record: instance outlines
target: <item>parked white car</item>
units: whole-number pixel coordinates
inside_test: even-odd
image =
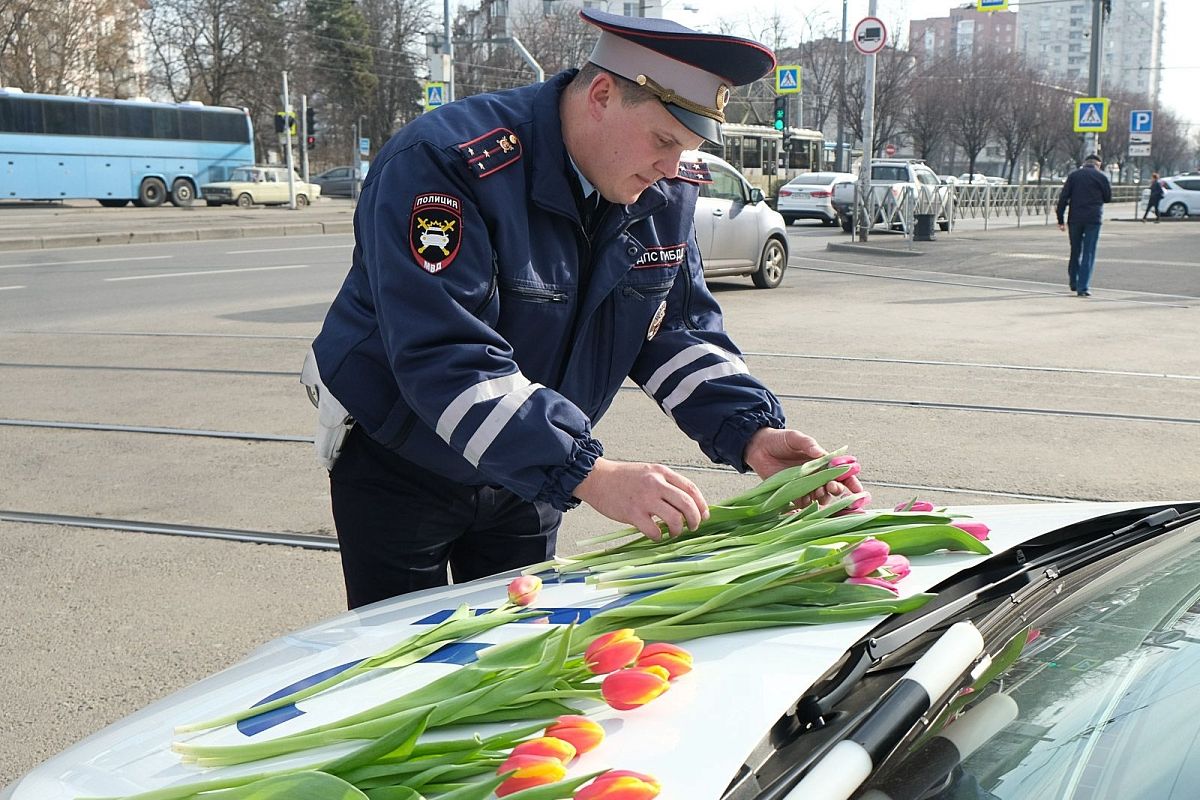
[[[952,189],[943,183],[932,169],[921,160],[897,158],[893,159],[872,159],[871,164],[871,188],[888,186],[892,195],[889,206],[894,212],[903,201],[906,192],[914,196],[918,208],[933,209],[940,230],[948,232],[950,225],[948,210]],[[850,232],[853,227],[853,212],[855,192],[854,183],[835,185],[833,204],[840,214],[843,231]],[[893,228],[902,225],[902,220],[896,214],[886,219],[884,213],[876,213],[873,225],[886,224]]]
[[[839,216],[832,203],[834,185],[841,183],[853,183],[856,179],[854,174],[840,172],[814,172],[798,175],[778,190],[776,209],[782,216],[787,225],[799,219],[817,219],[829,226],[837,224]]]
[[[267,205],[280,205],[289,203],[288,171],[285,167],[249,165],[233,169],[228,180],[206,184],[201,187],[201,194],[208,206],[233,204],[246,209],[256,204]],[[321,188],[318,184],[305,182],[293,171],[293,182],[297,207],[305,207],[320,196]]]

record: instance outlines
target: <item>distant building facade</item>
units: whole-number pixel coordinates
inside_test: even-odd
[[[940,58],[950,56],[964,56],[986,49],[1002,53],[1011,53],[1017,49],[1017,13],[1010,11],[988,12],[977,11],[975,2],[971,2],[950,9],[949,16],[911,21],[909,33],[909,49],[915,55],[931,58]]]
[[[1162,50],[1165,0],[1122,0],[1112,4],[1112,12],[1104,27],[1103,60],[1100,83],[1101,91],[1120,89],[1140,95],[1152,102],[1157,102],[1161,84]],[[1048,76],[1077,86],[1086,87],[1088,81],[1093,4],[1090,0],[1069,2],[1024,5],[1020,13],[1019,47],[1031,64],[1045,72]]]

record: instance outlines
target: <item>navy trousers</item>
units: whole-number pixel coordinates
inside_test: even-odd
[[[341,454],[330,473],[332,508],[339,541],[349,609],[401,594],[448,584],[447,565],[458,583],[540,562],[553,557],[562,514],[547,504],[526,502],[505,488],[465,486],[451,482],[390,452],[355,426],[347,438]]]

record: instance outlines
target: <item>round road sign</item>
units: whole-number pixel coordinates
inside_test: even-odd
[[[873,55],[883,48],[887,40],[887,33],[885,25],[879,18],[867,16],[857,23],[853,32],[853,43],[857,50],[866,55]]]
[[[895,145],[890,143],[885,146],[884,151],[886,155],[890,157],[895,155],[897,149]]]

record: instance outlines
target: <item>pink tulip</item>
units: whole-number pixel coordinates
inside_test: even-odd
[[[658,666],[648,666],[620,670],[607,675],[601,685],[601,693],[608,705],[617,710],[630,710],[644,705],[659,696],[669,688],[669,673],[665,668]]]
[[[934,510],[934,506],[931,502],[918,500],[914,500],[909,503],[901,503],[895,506],[894,511],[930,512]]]
[[[855,585],[867,585],[885,589],[895,595],[899,595],[899,591],[890,581],[875,577],[866,576],[862,577],[852,577],[847,579],[847,583]]]
[[[693,657],[688,651],[673,644],[663,642],[649,644],[643,649],[636,662],[637,667],[658,666],[667,670],[671,681],[691,671],[693,667]]]
[[[582,755],[598,747],[605,738],[605,731],[600,725],[585,716],[577,715],[562,715],[552,724],[545,729],[544,735],[569,742],[575,748],[577,755]]]
[[[911,571],[911,567],[909,559],[905,556],[901,555],[889,555],[885,562],[879,571],[885,580],[897,581],[909,575]]]
[[[508,586],[508,594],[509,602],[521,606],[528,606],[535,601],[542,587],[542,579],[534,575],[526,575],[513,579]]]
[[[987,539],[991,529],[985,524],[980,522],[956,522],[952,525],[966,532],[977,539],[983,541]]]
[[[889,546],[883,541],[872,538],[865,538],[842,558],[842,565],[848,575],[853,578],[861,578],[869,575],[885,563],[889,554]]]
[[[593,640],[586,649],[584,659],[589,669],[595,674],[607,674],[633,663],[642,652],[643,642],[631,628],[624,628],[600,636]]]
[[[627,770],[613,770],[599,776],[575,794],[575,800],[651,800],[657,796],[661,790],[661,784],[651,776]]]
[[[829,463],[829,467],[837,467],[849,465],[851,469],[839,477],[835,480],[842,481],[859,474],[861,467],[856,458],[851,455],[842,455],[830,459]]]

